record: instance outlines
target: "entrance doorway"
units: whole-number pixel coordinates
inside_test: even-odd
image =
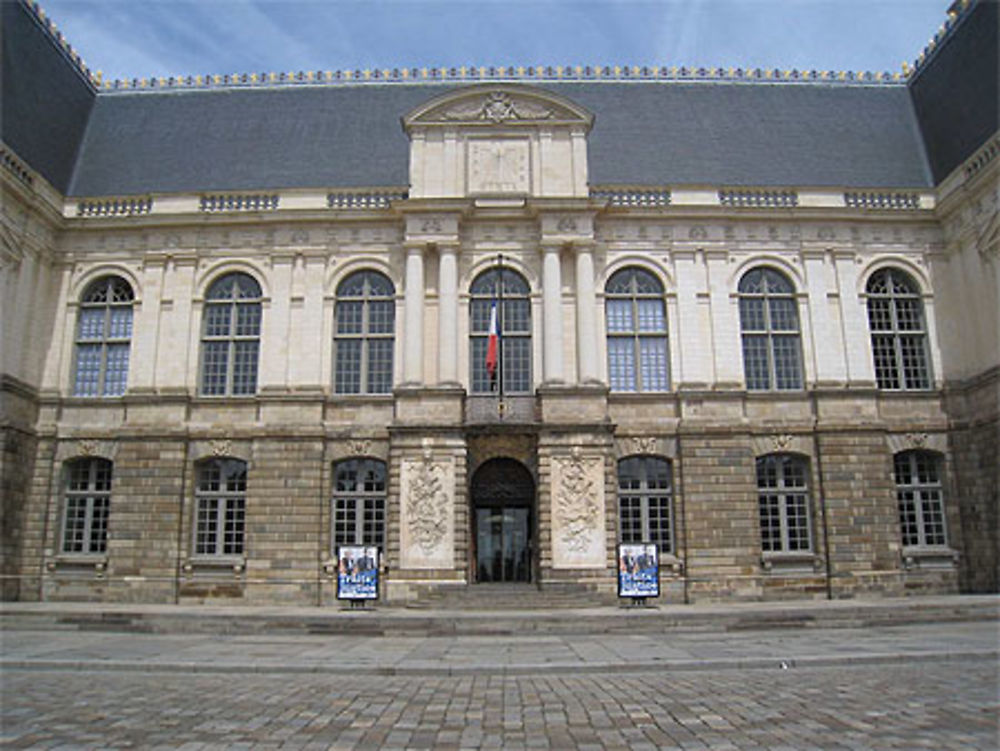
[[[474,580],[478,583],[513,582],[531,582],[533,565],[533,532],[534,482],[528,470],[519,462],[509,459],[493,459],[483,464],[474,474],[471,485],[474,550],[473,562]]]

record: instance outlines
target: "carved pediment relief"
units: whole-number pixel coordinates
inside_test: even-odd
[[[460,89],[436,98],[415,109],[403,118],[403,126],[407,132],[423,126],[496,126],[577,125],[588,131],[593,121],[592,115],[570,101],[549,92],[529,87],[509,85],[488,85]]]

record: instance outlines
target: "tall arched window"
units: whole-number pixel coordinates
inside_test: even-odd
[[[332,541],[334,546],[359,544],[383,546],[385,541],[386,483],[386,463],[371,459],[349,459],[337,463],[334,468],[335,480],[333,499],[333,530]]]
[[[908,275],[898,269],[884,268],[873,274],[867,284],[867,306],[876,379],[879,388],[896,390],[927,389],[931,387],[926,338],[926,331],[922,301],[916,285]]]
[[[97,280],[88,287],[81,300],[76,333],[76,354],[73,392],[75,396],[117,396],[125,393],[128,372],[134,296],[131,286],[118,276],[109,276]]]
[[[257,386],[261,313],[261,288],[256,280],[244,273],[231,273],[220,278],[211,285],[206,296],[203,328],[201,393],[205,395],[250,395],[256,392]]]
[[[743,355],[746,385],[749,390],[788,390],[801,389],[803,384],[800,333],[797,305],[792,284],[784,275],[770,268],[758,267],[745,273],[738,286]]]
[[[471,392],[478,394],[492,393],[502,387],[504,394],[530,393],[532,386],[531,353],[531,308],[528,284],[520,274],[508,268],[500,269],[493,268],[479,275],[473,282],[470,289],[470,340]],[[498,368],[495,375],[491,375],[487,362],[492,312],[495,305],[497,332],[499,336]],[[503,281],[503,306],[499,305],[501,276]]]
[[[242,556],[245,548],[245,516],[247,481],[247,464],[241,460],[220,458],[199,462],[196,468],[196,485],[195,556]]]
[[[804,458],[785,454],[773,454],[757,458],[756,467],[762,547],[762,552],[808,552],[812,547],[811,519],[809,505],[808,478],[808,463]]]
[[[620,542],[631,543],[649,542],[657,544],[661,553],[674,553],[672,491],[672,470],[670,462],[662,458],[650,456],[633,456],[618,461],[618,493]]]
[[[612,391],[633,392],[665,391],[669,389],[669,363],[668,336],[663,286],[653,274],[638,268],[630,267],[616,272],[606,283],[606,317],[609,385]]]
[[[894,473],[903,545],[922,547],[943,546],[947,544],[944,507],[938,455],[927,451],[906,451],[894,455]]]
[[[391,280],[379,273],[367,270],[355,272],[338,285],[335,312],[335,394],[387,394],[392,390],[394,336],[395,290]]]
[[[65,466],[65,497],[63,523],[62,552],[69,554],[102,554],[106,552],[112,478],[112,462],[103,459],[92,458],[72,461]]]

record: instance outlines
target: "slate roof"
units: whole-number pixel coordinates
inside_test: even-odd
[[[20,1],[3,0],[3,138],[17,153],[69,197],[219,190],[406,186],[408,182],[408,141],[399,118],[427,100],[466,83],[421,84],[379,83],[128,92],[95,95],[69,61]],[[960,161],[996,129],[996,72],[985,69],[996,56],[996,4],[982,1],[974,10],[993,13],[993,26],[972,34],[972,50],[946,56],[955,39],[937,56],[949,64],[921,73],[913,97],[906,86],[829,83],[749,83],[718,81],[547,81],[536,85],[572,100],[596,115],[588,143],[591,184],[851,187],[856,188],[927,188]],[[975,126],[963,141],[953,135],[964,124],[934,106],[941,99],[966,104],[973,112],[965,117]],[[951,83],[962,65],[986,49],[987,59],[974,64],[972,83],[958,88]],[[993,87],[994,108],[984,115],[982,105]]]

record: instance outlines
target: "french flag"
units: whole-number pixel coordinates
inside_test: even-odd
[[[486,370],[490,378],[491,384],[496,381],[498,361],[498,331],[497,304],[495,300],[491,306],[487,349],[485,363]]]

